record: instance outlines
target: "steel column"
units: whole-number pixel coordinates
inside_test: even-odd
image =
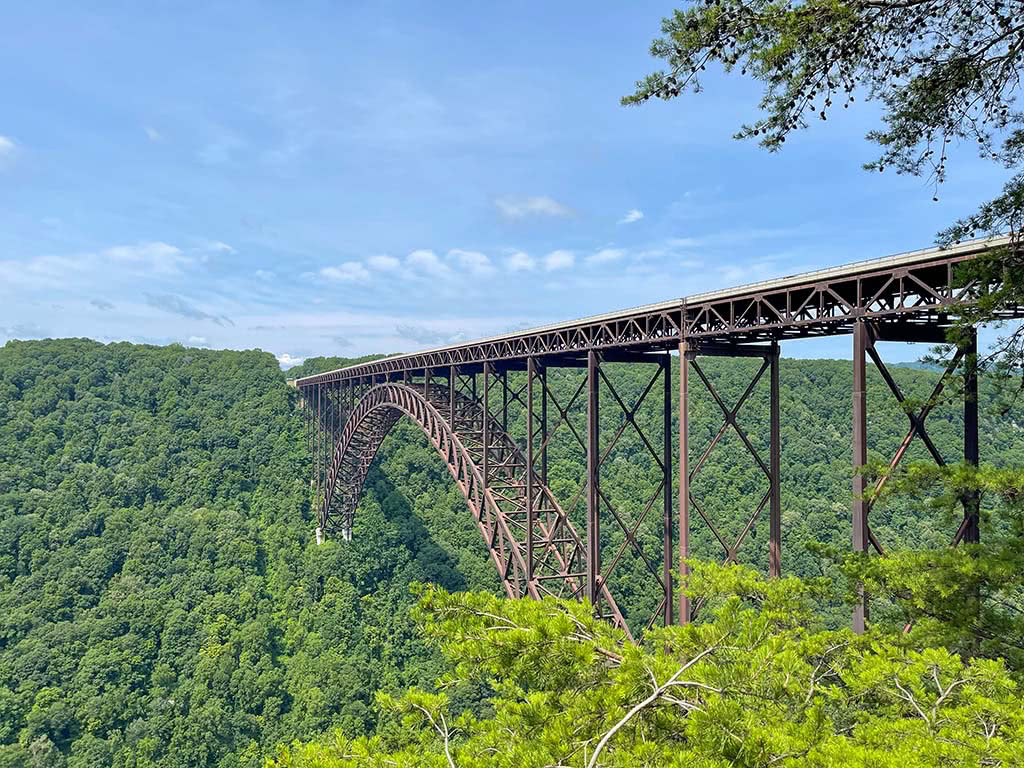
[[[321,478],[322,464],[320,456],[321,452],[322,434],[322,385],[316,387],[316,422],[315,426],[316,444],[314,456],[315,469],[316,473],[316,503],[319,507],[320,500]]]
[[[534,424],[533,401],[533,382],[535,374],[535,359],[531,355],[527,360],[526,417],[527,431],[526,460],[526,493],[527,539],[526,545],[527,555],[527,579],[528,585],[532,585],[534,581],[534,568],[535,564],[534,547],[534,492]]]
[[[508,391],[507,370],[502,370],[500,376],[502,387],[502,431],[507,434],[508,430]]]
[[[771,487],[769,538],[769,565],[770,577],[781,578],[781,455],[780,432],[780,385],[779,381],[780,365],[780,348],[778,342],[773,342],[771,346],[770,363],[770,480]]]
[[[866,480],[863,472],[868,460],[867,443],[866,362],[866,355],[869,343],[867,321],[859,318],[854,327],[853,342],[853,377],[852,410],[853,417],[852,458],[853,470],[852,548],[855,553],[867,553],[869,544],[868,523],[869,501],[865,498]],[[861,586],[853,611],[852,626],[855,633],[864,633],[868,610],[867,599]]]
[[[544,486],[548,486],[548,457],[547,453],[548,431],[547,406],[547,367],[542,364],[540,369],[541,383],[541,465],[541,481]]]
[[[457,384],[457,374],[456,367],[453,365],[449,367],[449,414],[450,426],[454,431],[456,427],[455,420],[455,395]]]
[[[673,521],[674,505],[672,493],[672,403],[671,374],[672,358],[670,353],[666,352],[662,363],[663,389],[663,461],[664,465],[663,512],[663,552],[664,612],[663,620],[666,627],[672,625],[674,605],[673,582]]]
[[[597,352],[590,350],[587,356],[587,475],[586,480],[587,494],[587,595],[599,615],[598,602],[600,591],[600,510],[599,471],[600,467],[599,426],[599,380]]]
[[[679,537],[679,559],[680,587],[678,613],[678,623],[685,625],[690,621],[690,602],[685,590],[687,586],[688,568],[686,560],[689,556],[689,509],[690,505],[688,439],[688,392],[690,345],[688,341],[682,340],[679,345],[680,368],[679,381]]]
[[[488,362],[483,362],[483,413],[482,436],[483,447],[482,468],[482,473],[484,488],[485,492],[488,485],[489,477],[489,453],[490,421],[489,398],[491,371],[491,364]]]
[[[964,360],[964,461],[977,468],[980,456],[978,431],[979,427],[978,396],[977,343],[977,331],[972,327],[966,347]],[[969,543],[978,543],[980,539],[980,500],[978,491],[972,490],[965,494],[963,502],[966,525],[962,541]]]

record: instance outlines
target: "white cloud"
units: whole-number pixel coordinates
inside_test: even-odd
[[[207,341],[205,337],[197,336],[190,336],[188,339],[188,343],[194,345],[205,345]]]
[[[395,271],[399,269],[400,265],[399,259],[386,255],[376,255],[367,259],[367,264],[372,268],[382,271]]]
[[[407,256],[406,261],[407,266],[441,278],[450,274],[450,268],[442,262],[432,250],[424,249],[419,249],[412,252]]]
[[[8,156],[14,153],[16,144],[9,138],[0,134],[0,156]]]
[[[89,252],[70,255],[43,255],[21,260],[0,260],[0,285],[19,285],[54,289],[70,287],[80,288],[95,285],[107,290],[113,281],[160,276],[178,277],[184,273],[184,268],[197,264],[197,259],[174,246],[163,242],[144,242],[132,245],[117,245],[98,252]]]
[[[157,142],[161,141],[163,137],[161,133],[155,129],[149,126],[144,126],[144,131],[149,140],[153,142]]]
[[[532,215],[559,216],[571,216],[571,210],[566,206],[547,196],[538,196],[516,201],[505,199],[496,200],[496,204],[501,214],[508,218],[521,218]]]
[[[591,255],[587,258],[587,262],[592,264],[605,263],[618,260],[624,257],[626,253],[625,249],[605,248]]]
[[[327,267],[320,270],[320,274],[324,277],[331,280],[346,282],[359,281],[364,281],[368,279],[370,275],[367,269],[361,264],[357,262],[349,261],[336,266]]]
[[[553,251],[546,256],[544,260],[544,266],[547,271],[553,271],[572,267],[575,262],[575,254],[571,251],[561,249]]]
[[[480,252],[458,249],[453,249],[448,252],[449,258],[455,259],[462,268],[467,270],[474,276],[486,276],[494,273],[494,268],[488,256]]]
[[[629,210],[622,219],[619,220],[619,224],[631,224],[644,218],[644,215],[642,211],[634,208]]]
[[[143,242],[133,245],[114,246],[102,252],[102,256],[114,262],[133,264],[146,265],[158,272],[165,273],[175,273],[179,271],[181,266],[193,262],[192,258],[186,255],[178,247],[159,241],[153,242]]]
[[[505,264],[507,269],[512,272],[525,271],[532,271],[535,267],[535,260],[526,253],[521,251],[517,251],[508,256],[505,260]]]
[[[258,269],[254,273],[257,278],[263,280],[269,281],[275,277],[275,273],[273,271]]]
[[[292,357],[289,353],[284,353],[276,357],[276,358],[281,368],[285,370],[303,363],[305,359],[304,357]]]

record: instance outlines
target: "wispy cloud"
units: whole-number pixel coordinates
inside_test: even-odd
[[[275,273],[272,271],[261,269],[257,269],[254,274],[258,279],[266,281],[272,280],[275,276]]]
[[[449,258],[455,260],[461,268],[469,271],[471,275],[479,277],[487,276],[493,274],[495,270],[488,256],[478,251],[473,251],[458,249],[453,249],[448,252]]]
[[[547,271],[552,271],[569,268],[573,266],[575,262],[575,255],[572,251],[559,249],[551,252],[544,258],[544,266]]]
[[[236,249],[230,245],[221,241],[207,241],[202,244],[202,249],[207,251],[220,253],[233,254],[237,253]]]
[[[516,219],[534,215],[551,216],[569,216],[573,212],[567,206],[547,196],[538,196],[519,200],[499,199],[495,203],[500,213],[507,218]]]
[[[89,303],[96,308],[102,311],[109,311],[115,308],[114,304],[104,299],[94,298]]]
[[[16,339],[37,339],[49,337],[51,335],[49,331],[34,323],[20,323],[5,327],[0,327],[0,334],[9,338]]]
[[[804,233],[800,228],[734,228],[729,230],[691,237],[671,238],[666,241],[667,245],[674,248],[718,247],[742,245],[759,241],[787,237],[793,237]]]
[[[16,146],[13,140],[6,136],[0,134],[0,168],[5,159],[13,156]]]
[[[534,269],[536,265],[534,259],[526,253],[522,251],[517,251],[506,257],[505,262],[506,269],[511,272],[530,271]]]
[[[148,139],[153,142],[160,142],[163,138],[162,134],[154,128],[150,126],[144,126],[143,129]]]
[[[644,218],[644,214],[641,210],[633,208],[629,210],[622,219],[619,220],[618,224],[629,224],[634,223]]]
[[[320,270],[320,274],[327,279],[335,281],[346,282],[364,281],[369,279],[370,275],[369,271],[359,262],[349,261],[336,266],[326,267]]]
[[[594,264],[606,263],[622,259],[627,253],[625,249],[605,248],[587,257],[587,263]]]
[[[145,302],[152,307],[173,314],[190,319],[210,321],[222,327],[234,326],[233,322],[226,316],[212,314],[200,309],[179,296],[172,294],[145,294]]]
[[[183,265],[191,263],[194,259],[175,246],[159,241],[154,242],[143,242],[133,245],[114,246],[103,251],[102,256],[114,262],[143,265],[162,273],[178,273]]]
[[[400,324],[396,326],[396,335],[421,345],[446,344],[456,343],[465,339],[466,335],[460,332],[452,333],[431,328],[427,326],[412,324]]]

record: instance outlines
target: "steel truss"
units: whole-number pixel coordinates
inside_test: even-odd
[[[751,530],[767,508],[769,519],[769,575],[781,575],[779,341],[792,338],[849,334],[853,336],[853,480],[852,545],[856,552],[886,551],[869,527],[870,502],[885,485],[887,473],[870,490],[862,470],[867,464],[866,361],[871,358],[899,403],[905,399],[874,346],[880,341],[943,343],[957,306],[993,288],[960,278],[959,265],[1009,241],[1005,238],[855,264],[428,351],[388,358],[297,380],[305,411],[313,469],[311,488],[318,515],[317,541],[334,534],[351,538],[356,507],[368,472],[384,438],[403,414],[419,425],[447,465],[476,522],[508,596],[588,598],[597,612],[636,637],[655,623],[689,622],[697,610],[675,586],[686,581],[691,525],[705,525],[721,546],[725,563],[748,551]],[[707,464],[712,450],[730,431],[736,434],[767,481],[764,493],[738,536],[726,538],[692,490],[694,479]],[[964,375],[964,460],[978,464],[976,336],[955,357],[923,408],[908,413],[909,429],[888,467],[894,470],[917,438],[939,464],[944,462],[925,429],[929,411],[959,366]],[[635,431],[662,478],[633,516],[616,507],[601,481],[625,432]],[[697,361],[702,356],[760,357],[762,364],[737,402],[726,403]],[[707,388],[723,417],[721,428],[691,464],[688,426],[691,371]],[[651,616],[625,616],[616,600],[617,578],[627,557],[648,572],[661,597]],[[770,436],[767,462],[741,425],[740,412],[763,377],[769,377]],[[549,485],[549,456],[567,445],[585,457],[586,469],[575,491],[558,500]],[[678,508],[673,503],[671,353],[679,350]],[[635,401],[623,396],[613,370],[618,364],[650,366],[651,376]],[[979,501],[976,492],[963,497],[964,517],[951,543],[979,541]],[[662,429],[642,428],[637,416],[640,408],[660,408]],[[650,520],[661,502],[660,553],[651,552]],[[551,385],[550,372],[576,382],[568,399]],[[868,599],[862,596],[853,619],[854,629],[864,630]],[[1004,317],[1024,317],[1024,307],[1005,309]]]

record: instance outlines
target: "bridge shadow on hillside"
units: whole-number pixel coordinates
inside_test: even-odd
[[[436,584],[450,591],[463,591],[470,587],[452,555],[437,540],[415,511],[407,490],[397,487],[375,460],[366,478],[363,495],[365,499],[372,494],[379,504],[384,520],[396,527],[398,539],[397,545],[408,550],[412,560],[402,571],[396,570],[394,575],[408,581]],[[357,527],[360,520],[357,513]]]

